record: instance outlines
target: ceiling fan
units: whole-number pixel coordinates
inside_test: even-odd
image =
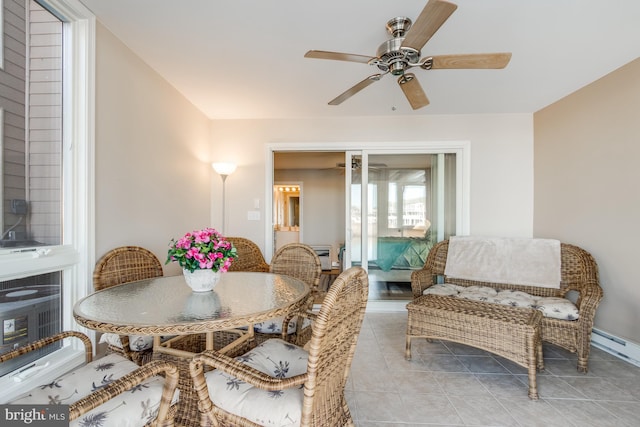
[[[362,161],[361,159],[356,157],[352,157],[351,162],[351,169],[354,170],[358,170],[362,168]],[[383,163],[368,163],[368,166],[370,169],[385,168],[387,167],[387,164]],[[340,163],[336,163],[336,168],[340,169],[344,169],[345,167],[345,163],[343,162],[338,162]]]
[[[370,56],[327,51],[311,50],[304,54],[306,58],[337,60],[363,63],[377,67],[381,72],[369,76],[330,101],[328,105],[338,105],[389,73],[398,77],[398,83],[414,111],[429,104],[428,98],[414,74],[407,71],[415,66],[425,70],[440,69],[502,69],[510,62],[511,53],[468,54],[444,55],[421,57],[421,49],[457,8],[455,4],[442,0],[429,0],[415,22],[406,17],[395,17],[388,21],[386,27],[393,37],[380,45],[375,56]]]

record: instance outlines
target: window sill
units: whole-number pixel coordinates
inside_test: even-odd
[[[41,247],[37,247],[14,249],[0,249],[0,281],[13,279],[61,270],[77,263],[79,259],[78,253],[70,246],[45,246]]]
[[[15,380],[14,376],[20,369],[0,377],[0,404],[4,404],[14,399],[21,394],[30,390],[37,386],[51,382],[66,372],[84,363],[85,359],[84,349],[76,349],[71,346],[67,346],[38,360],[36,364],[40,365],[49,364],[45,370],[39,371],[35,374],[19,382]]]

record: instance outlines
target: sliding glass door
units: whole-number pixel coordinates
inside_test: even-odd
[[[347,230],[345,265],[362,265],[368,270],[370,283],[370,300],[402,300],[411,298],[410,278],[411,272],[422,267],[433,244],[458,232],[459,213],[458,198],[458,177],[459,167],[456,153],[434,153],[414,151],[399,154],[382,150],[364,150],[346,152],[346,164],[352,166],[346,170],[348,216],[346,220]]]

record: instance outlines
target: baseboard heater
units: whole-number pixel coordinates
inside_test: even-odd
[[[615,336],[595,328],[592,331],[592,344],[596,347],[621,359],[640,367],[640,345]]]

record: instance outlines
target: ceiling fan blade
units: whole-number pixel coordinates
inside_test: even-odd
[[[338,105],[368,86],[373,83],[381,79],[382,74],[375,74],[368,77],[347,90],[332,100],[327,104],[332,105]]]
[[[433,69],[501,69],[506,67],[511,58],[512,53],[493,53],[489,54],[471,54],[449,55],[440,55],[432,57],[433,62],[430,68]]]
[[[419,82],[413,73],[406,73],[398,78],[398,82],[407,99],[414,110],[421,108],[429,104],[429,101]]]
[[[422,48],[441,26],[451,15],[457,9],[457,5],[441,0],[430,0],[424,8],[409,30],[405,35],[405,39],[402,43],[402,47],[409,47],[414,49],[420,51]]]
[[[336,52],[316,50],[310,50],[303,56],[306,58],[324,59],[333,60],[339,60],[343,61],[363,63],[367,64],[370,60],[374,59],[373,57],[362,55]]]

